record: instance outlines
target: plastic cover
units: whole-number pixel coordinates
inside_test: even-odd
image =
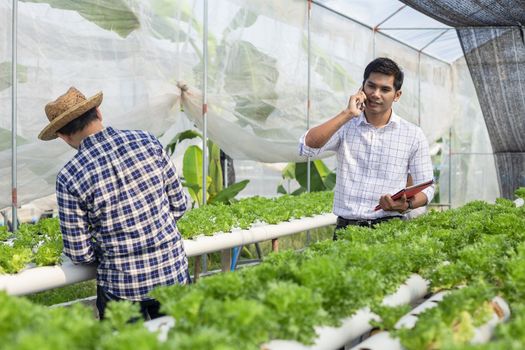
[[[461,105],[468,101],[479,108],[474,89],[462,89],[470,80],[468,70],[455,68],[463,59],[448,64],[428,56],[314,4],[311,22],[311,111],[307,121],[308,71],[307,1],[222,0],[208,2],[208,131],[209,137],[236,160],[252,160],[268,163],[305,160],[297,155],[297,141],[306,129],[330,118],[346,106],[348,97],[361,86],[364,67],[375,56],[386,55],[399,62],[406,74],[402,100],[394,106],[399,115],[421,126],[432,145],[442,145],[441,139],[458,120],[471,122],[473,115]],[[203,24],[203,0],[170,2],[158,0],[144,0],[103,2],[93,0],[68,5],[69,9],[55,8],[45,3],[18,2],[18,190],[19,204],[54,192],[56,173],[76,152],[60,141],[42,142],[36,137],[47,121],[42,108],[73,85],[89,96],[102,90],[105,98],[101,106],[105,124],[120,128],[150,130],[166,144],[176,132],[202,124],[203,53],[202,36]],[[5,49],[0,52],[0,159],[0,209],[11,204],[11,153],[9,140],[11,127],[10,50],[11,6],[3,1],[0,5],[0,32]],[[473,140],[485,140],[486,129],[482,123],[468,135]]]

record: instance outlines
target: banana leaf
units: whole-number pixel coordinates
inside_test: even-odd
[[[229,186],[220,192],[214,197],[210,199],[210,203],[230,203],[233,198],[241,191],[244,189],[249,182],[249,180],[244,180],[239,182],[238,182]]]
[[[12,65],[11,61],[5,61],[0,64],[0,91],[11,87],[12,83]],[[23,83],[27,82],[27,67],[23,65],[17,64],[17,79],[18,83]]]
[[[125,38],[132,32],[140,27],[140,23],[138,19],[131,9],[127,6],[126,1],[122,0],[20,0],[24,2],[35,3],[45,3],[54,8],[74,11],[89,21],[95,24],[101,28],[115,32],[120,36]]]

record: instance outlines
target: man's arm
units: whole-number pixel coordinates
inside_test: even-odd
[[[176,171],[175,167],[167,154],[164,150],[159,142],[161,148],[164,168],[163,170],[165,178],[165,187],[169,202],[170,206],[170,211],[176,221],[181,218],[187,209],[187,200],[185,194],[184,194],[182,185]]]
[[[355,94],[350,97],[347,108],[326,122],[309,130],[305,138],[305,145],[312,148],[322,148],[338,130],[348,121],[360,115],[364,107],[364,103],[366,99],[366,96],[361,89]]]
[[[64,183],[57,179],[57,185],[56,190],[59,213],[60,225],[64,246],[63,250],[66,256],[70,258],[72,262],[76,264],[86,263],[92,263],[96,261],[96,257],[92,245],[87,216],[87,210],[83,206],[79,198],[75,195],[71,193]]]

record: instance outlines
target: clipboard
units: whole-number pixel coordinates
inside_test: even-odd
[[[394,200],[397,200],[401,198],[404,194],[406,195],[407,199],[413,198],[419,192],[435,183],[433,179],[428,181],[408,187],[405,188],[397,192],[390,197]],[[374,211],[380,210],[381,209],[380,205],[377,205],[374,209]]]

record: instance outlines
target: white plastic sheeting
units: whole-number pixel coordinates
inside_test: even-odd
[[[67,145],[59,141],[44,142],[37,140],[37,135],[47,122],[43,109],[44,105],[66,91],[68,87],[73,85],[89,96],[101,90],[105,93],[102,111],[105,123],[119,128],[146,129],[158,135],[164,132],[175,124],[180,92],[173,79],[182,79],[195,83],[191,69],[197,60],[197,55],[188,53],[189,42],[176,38],[172,41],[163,39],[156,28],[157,12],[148,1],[134,3],[128,9],[137,15],[141,25],[130,32],[120,34],[107,30],[84,18],[77,12],[53,8],[44,3],[40,4],[20,2],[18,8],[18,145],[18,197],[21,204],[54,192],[56,172],[75,154]],[[10,149],[4,140],[9,140],[11,118],[9,85],[4,81],[11,77],[4,64],[10,62],[10,50],[0,50],[1,75],[0,96],[0,178],[0,208],[10,205]],[[5,47],[9,42],[10,10],[9,1],[2,1],[0,8],[0,31]],[[174,10],[168,14],[174,20],[183,16],[182,12]],[[89,9],[90,3],[85,1],[83,7]],[[193,33],[191,26],[186,32]]]
[[[18,197],[20,205],[53,192],[56,173],[75,152],[59,141],[41,142],[36,136],[46,123],[42,106],[74,85],[88,95],[104,91],[102,111],[106,124],[119,128],[144,129],[165,137],[161,139],[166,144],[174,133],[200,124],[203,59],[202,54],[203,0],[167,2],[155,0],[124,0],[108,3],[90,0],[78,5],[52,2],[56,8],[44,3],[20,2],[18,10],[18,150]],[[297,140],[306,128],[308,53],[308,2],[300,0],[225,0],[209,2],[208,72],[209,136],[234,158],[271,162],[298,161]],[[467,136],[455,127],[454,138],[473,147],[463,152],[477,152],[475,145],[489,145],[474,90],[467,69],[455,69],[464,62],[453,55],[443,61],[419,52],[368,28],[314,4],[311,13],[311,98],[310,125],[316,125],[339,112],[361,84],[364,66],[376,56],[385,55],[399,61],[406,74],[403,97],[394,107],[401,116],[421,125],[431,144],[443,137],[458,120],[477,121]],[[494,199],[498,193],[492,162],[467,155],[460,159],[459,170],[454,162],[451,171],[443,159],[443,178],[451,174],[449,184],[460,184],[461,191],[452,190],[452,203],[461,204],[464,199]],[[11,93],[7,82],[10,78],[10,3],[5,1],[0,4],[0,32],[5,49],[0,52],[0,178],[10,179],[10,151],[9,146]],[[10,181],[0,181],[0,209],[11,204]],[[370,13],[398,7],[397,0],[385,7],[386,0],[366,3]],[[181,113],[179,81],[185,82],[194,95],[183,103],[185,113]],[[405,9],[388,21],[393,22],[410,15],[411,10]],[[440,52],[446,52],[453,46],[444,46]],[[364,1],[355,1],[361,8]],[[411,43],[418,49],[422,45]],[[329,6],[335,1],[325,1]]]

